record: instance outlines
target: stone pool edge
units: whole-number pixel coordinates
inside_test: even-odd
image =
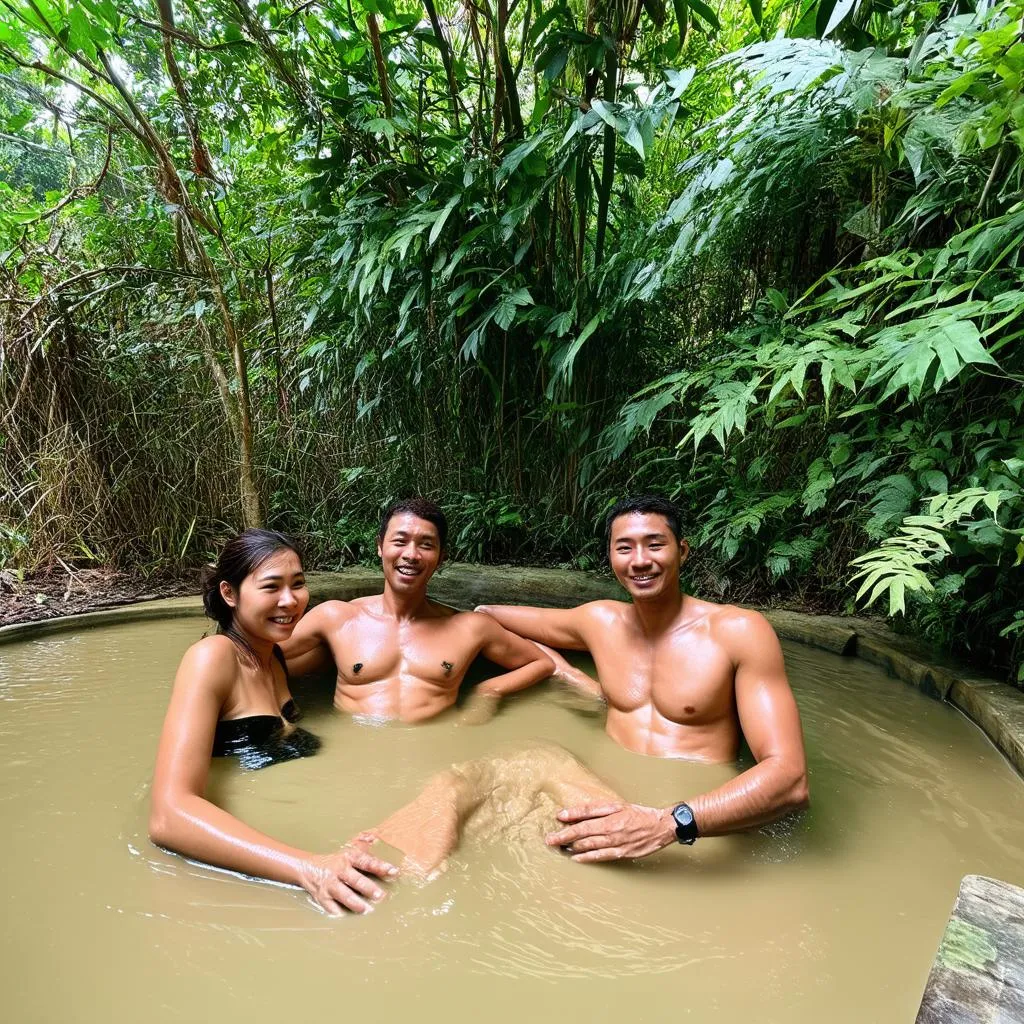
[[[914,686],[930,697],[952,704],[978,726],[1020,774],[1024,777],[1024,693],[1007,684],[952,661],[938,658],[915,640],[895,634],[885,623],[865,618],[818,615],[786,610],[762,610],[780,637],[846,656],[855,656],[879,666],[890,675]],[[528,603],[549,606],[565,606],[597,599],[622,599],[622,590],[614,580],[570,570],[482,566],[453,563],[441,567],[429,590],[435,599],[465,607],[483,603]],[[152,600],[72,615],[0,627],[0,644],[76,629],[129,622],[203,615],[199,596]],[[362,567],[353,567],[337,572],[312,573],[308,578],[313,603],[329,599],[351,599],[380,584],[381,571]]]

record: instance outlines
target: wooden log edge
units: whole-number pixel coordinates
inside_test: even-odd
[[[918,1024],[1006,1024],[1024,1020],[1024,888],[980,875],[968,875],[963,879],[928,978],[916,1020]]]

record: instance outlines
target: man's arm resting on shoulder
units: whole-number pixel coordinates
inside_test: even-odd
[[[332,629],[340,626],[342,620],[341,607],[345,603],[338,601],[328,601],[309,610],[296,626],[291,636],[280,646],[286,660],[289,675],[300,676],[331,667],[331,652],[327,636]]]
[[[584,650],[588,648],[585,636],[587,617],[587,605],[569,609],[550,609],[525,606],[497,605],[480,605],[474,611],[487,614],[507,630],[523,638],[561,649]]]
[[[590,696],[604,699],[600,684],[585,673],[573,666],[553,648],[585,650],[589,647],[585,636],[588,622],[589,604],[570,609],[545,609],[526,606],[478,606],[475,610],[490,616],[508,631],[535,643],[541,653],[553,662],[553,677]]]
[[[760,614],[746,611],[731,614],[720,626],[722,638],[735,658],[735,692],[741,729],[758,764],[713,791],[685,799],[693,812],[699,837],[722,835],[755,827],[807,806],[809,798],[804,749],[798,710],[786,677],[781,647],[772,628]],[[548,836],[549,845],[568,846],[578,861],[595,861],[646,856],[676,840],[672,809],[628,804],[572,808],[562,811],[558,818],[569,826]]]
[[[554,666],[552,660],[533,643],[504,628],[487,616],[480,616],[480,624],[483,631],[480,653],[493,662],[509,670],[480,684],[477,691],[495,698],[499,698],[534,685],[551,676]]]

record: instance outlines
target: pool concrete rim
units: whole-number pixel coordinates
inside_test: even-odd
[[[999,680],[982,675],[968,667],[937,656],[917,641],[898,635],[882,622],[865,618],[821,615],[786,610],[760,609],[782,639],[799,642],[845,656],[857,657],[883,668],[889,674],[960,710],[984,732],[1020,775],[1024,777],[1024,693]],[[577,571],[448,563],[431,582],[431,597],[467,607],[483,603],[533,603],[550,606],[566,606],[602,598],[623,599],[623,592],[614,580]],[[87,612],[0,627],[0,645],[72,630],[141,621],[204,616],[201,598],[194,596],[150,600]],[[381,571],[357,566],[334,572],[311,573],[308,578],[313,603],[329,599],[349,599],[376,591],[382,579]]]

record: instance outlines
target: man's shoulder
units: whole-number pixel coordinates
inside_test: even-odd
[[[339,599],[331,599],[323,601],[310,610],[324,616],[343,615],[351,614],[353,608],[357,606],[358,602],[364,600],[363,598],[358,598],[351,601],[347,601]]]
[[[631,605],[627,602],[610,599],[603,599],[585,603],[572,610],[580,615],[584,620],[594,622],[600,625],[609,626],[622,622],[631,614]]]
[[[721,604],[703,600],[702,604],[706,606],[710,617],[717,623],[739,626],[767,626],[771,628],[765,616],[760,612],[752,608],[728,604]]]
[[[331,599],[323,602],[310,609],[306,616],[313,617],[319,622],[327,626],[334,626],[342,624],[357,614],[359,610],[358,603],[361,599],[350,601]]]
[[[471,610],[456,609],[446,605],[430,602],[430,615],[428,619],[430,627],[436,636],[444,635],[446,643],[452,643],[454,651],[473,648],[479,650],[497,640],[504,632],[503,627],[494,619],[484,613]]]
[[[742,644],[751,641],[763,641],[767,636],[776,637],[774,630],[763,614],[753,609],[732,605],[702,602],[708,606],[707,618],[712,632],[723,642]]]
[[[473,621],[471,617],[478,616],[476,612],[459,609],[433,600],[428,598],[426,605],[429,618],[444,622],[451,622],[455,624],[461,624]]]
[[[456,629],[464,629],[477,635],[485,635],[502,629],[501,625],[494,619],[485,613],[472,610],[462,610],[443,605],[437,605],[437,617],[450,624]]]

